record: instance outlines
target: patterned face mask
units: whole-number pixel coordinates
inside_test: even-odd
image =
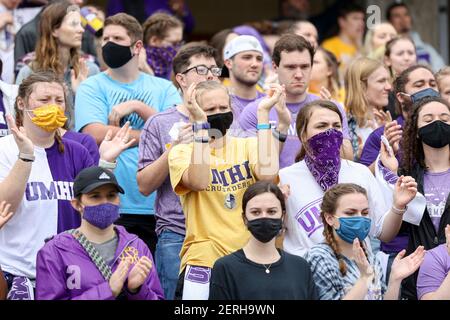
[[[337,183],[341,164],[340,159],[340,150],[343,140],[343,136],[342,132],[335,129],[330,129],[313,136],[307,142],[308,145],[306,149],[305,162],[307,166],[314,178],[320,186],[323,191],[326,191]]]
[[[170,75],[172,70],[172,62],[174,58],[180,47],[179,45],[172,45],[165,47],[160,47],[150,46],[146,48],[147,58],[147,62],[154,72],[155,76],[170,79]]]

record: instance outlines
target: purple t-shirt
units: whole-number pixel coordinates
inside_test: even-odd
[[[240,131],[241,129],[239,123],[239,118],[242,112],[248,104],[265,96],[265,94],[261,92],[257,91],[257,95],[255,99],[244,99],[232,94],[230,95],[233,114],[233,122],[230,128],[232,131],[231,135],[236,136],[241,136]]]
[[[68,139],[79,143],[85,147],[89,152],[93,160],[95,165],[98,164],[100,158],[99,151],[98,147],[94,138],[90,135],[72,131],[66,131],[66,132],[63,137],[63,139]]]
[[[138,170],[141,170],[155,161],[169,148],[172,141],[169,132],[175,123],[180,122],[189,123],[189,118],[177,110],[175,106],[156,114],[147,120],[142,130],[139,146],[139,153]],[[155,202],[156,232],[159,235],[165,228],[179,234],[185,235],[185,220],[181,205],[179,198],[174,192],[170,182],[170,176],[168,175],[163,183],[157,190]]]
[[[428,293],[435,292],[441,285],[444,280],[448,274],[450,270],[450,256],[447,250],[446,244],[442,244],[426,252],[424,261],[421,265],[418,276],[417,281],[417,296],[420,300],[422,296]]]
[[[283,147],[280,157],[280,169],[287,167],[295,163],[295,158],[300,150],[301,144],[296,132],[296,120],[298,113],[303,106],[312,101],[320,99],[318,96],[308,93],[304,101],[299,103],[288,103],[286,104],[291,113],[291,124],[288,131],[288,137]],[[247,106],[243,111],[239,119],[239,123],[242,130],[245,130],[246,136],[256,136],[257,116],[257,110],[259,102],[263,98],[261,98],[247,105]],[[348,122],[343,106],[336,102],[336,104],[341,112],[343,119],[343,131],[344,139],[349,139]],[[272,108],[269,113],[269,121],[272,125],[272,127],[276,127],[278,123],[278,118],[276,110]]]
[[[366,141],[364,145],[363,150],[359,162],[364,165],[369,166],[374,162],[379,154],[381,146],[381,136],[383,135],[385,126],[382,126],[373,131],[369,136]],[[397,123],[403,127],[404,123],[404,118],[401,116],[396,119]],[[398,159],[398,154],[397,157]]]
[[[436,232],[438,231],[441,218],[445,208],[447,198],[449,194],[450,188],[450,169],[444,172],[438,173],[425,172],[424,177],[424,194],[426,198],[427,206],[427,210],[435,228]]]

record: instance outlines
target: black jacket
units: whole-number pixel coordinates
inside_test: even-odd
[[[445,232],[445,228],[447,224],[450,224],[450,194],[448,195],[444,211],[442,215],[437,234],[426,207],[420,224],[418,226],[407,223],[406,224],[409,237],[409,241],[406,255],[408,255],[416,250],[417,246],[423,245],[426,251],[432,249],[440,244],[446,243]],[[402,284],[402,298],[413,300],[417,300],[416,282],[417,284],[418,270],[414,274],[404,280]],[[408,174],[414,178],[418,185],[418,192],[424,194],[424,169],[416,164],[412,171]]]

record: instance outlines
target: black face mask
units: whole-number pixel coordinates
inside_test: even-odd
[[[282,228],[283,223],[281,218],[277,219],[267,218],[259,218],[251,221],[247,221],[247,228],[256,239],[261,242],[266,243],[271,240],[279,234]]]
[[[123,46],[110,41],[102,47],[102,55],[103,59],[107,66],[113,69],[121,67],[131,60],[133,56],[130,49],[131,46]]]
[[[450,144],[450,125],[442,121],[438,120],[418,129],[418,135],[421,140],[427,145],[434,148],[442,148]]]
[[[232,111],[228,111],[230,112],[216,114],[207,116],[207,121],[210,125],[210,128],[208,132],[210,137],[213,138],[217,139],[223,137],[226,133],[226,132],[230,127],[233,121],[233,115]],[[222,136],[218,136],[220,131],[221,135]]]

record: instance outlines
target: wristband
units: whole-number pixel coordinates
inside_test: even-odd
[[[258,122],[257,126],[257,130],[266,130],[271,129],[271,124],[267,123],[269,124],[259,124]]]
[[[201,136],[199,137],[194,137],[194,141],[200,143],[209,143],[210,139],[208,136]]]
[[[287,139],[288,135],[283,133],[282,133],[274,128],[272,131],[274,137],[279,140],[279,141],[284,143]]]
[[[402,215],[407,211],[408,207],[406,205],[404,209],[400,209],[396,208],[393,204],[392,207],[393,208],[391,208],[393,212],[394,213],[398,215]]]
[[[195,133],[199,131],[200,130],[206,130],[211,128],[209,123],[207,122],[202,122],[200,123],[194,122],[192,125],[193,132]]]
[[[35,158],[34,154],[28,154],[20,152],[18,155],[18,158],[23,161],[28,162],[32,162],[36,159]]]
[[[106,169],[115,169],[117,165],[117,164],[116,160],[115,162],[109,162],[102,159],[100,159],[99,162],[99,166]]]

